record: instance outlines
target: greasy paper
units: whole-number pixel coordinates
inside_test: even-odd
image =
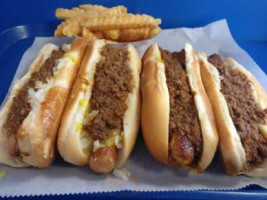
[[[0,181],[0,196],[16,196],[33,195],[56,194],[67,194],[129,190],[136,191],[162,191],[185,190],[210,189],[210,190],[231,189],[237,189],[252,184],[257,184],[267,188],[267,180],[257,178],[253,179],[245,176],[240,176],[232,177],[224,174],[218,158],[216,157],[210,167],[202,174],[196,175],[178,168],[167,167],[154,161],[145,147],[140,135],[139,139],[130,157],[124,166],[131,174],[128,181],[117,178],[112,175],[97,175],[91,172],[88,167],[76,167],[64,162],[59,155],[56,162],[50,168],[44,169],[27,168],[19,169],[11,168],[0,164],[0,170],[6,171],[5,175]],[[229,29],[225,20],[221,20],[200,28],[182,28],[165,30],[157,37],[149,41],[132,43],[138,48],[142,56],[147,47],[156,41],[162,48],[172,51],[178,51],[182,49],[187,41],[191,43],[196,51],[202,51],[209,55],[216,52],[225,57],[232,57],[254,74],[265,88],[267,91],[267,79],[265,74],[247,53],[238,46],[231,36]],[[59,39],[52,38],[36,38],[32,46],[27,50],[22,58],[19,66],[14,78],[15,81],[24,74],[40,48],[46,43],[51,42],[59,45],[72,40],[67,38]]]

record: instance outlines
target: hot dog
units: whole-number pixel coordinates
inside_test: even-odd
[[[201,71],[203,82],[212,105],[214,111],[220,138],[220,150],[225,169],[227,173],[233,175],[244,174],[255,177],[267,177],[267,96],[264,89],[254,76],[238,63],[231,58],[224,59],[216,53],[208,57],[202,53],[198,55],[201,67]]]
[[[53,162],[55,154],[55,143],[58,129],[61,117],[69,92],[78,69],[87,43],[84,39],[77,39],[71,44],[66,44],[61,47],[51,44],[46,44],[37,55],[26,74],[18,81],[14,85],[6,102],[3,106],[0,112],[0,162],[15,167],[22,167],[30,165],[41,168],[49,166]]]
[[[141,120],[143,137],[146,145],[154,158],[158,161],[165,164],[172,164],[196,171],[198,173],[204,171],[211,162],[217,149],[218,136],[212,109],[201,80],[199,65],[197,56],[191,45],[187,44],[181,52],[171,52],[159,48],[158,44],[153,44],[146,52],[143,58],[143,66],[141,76],[142,103]]]
[[[110,173],[114,168],[119,167],[125,162],[132,150],[135,143],[139,127],[140,116],[140,105],[139,76],[141,68],[141,63],[139,55],[137,51],[131,44],[124,48],[118,48],[114,46],[106,44],[103,39],[90,43],[87,49],[68,101],[67,105],[64,112],[61,124],[57,143],[59,152],[64,160],[78,166],[89,165],[92,171],[99,173]]]

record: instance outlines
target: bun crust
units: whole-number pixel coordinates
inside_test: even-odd
[[[167,164],[169,156],[168,154],[169,144],[169,118],[170,108],[168,87],[167,87],[164,62],[162,62],[159,48],[157,44],[153,44],[146,52],[143,58],[143,66],[141,86],[142,94],[142,127],[144,140],[150,152],[157,161]],[[213,112],[208,98],[205,92],[201,79],[199,65],[197,57],[190,44],[186,44],[185,48],[186,60],[186,71],[191,91],[194,95],[194,99],[197,109],[201,127],[203,142],[203,151],[199,162],[194,170],[201,172],[209,165],[213,158],[217,148],[218,141],[218,137],[214,118],[213,117]]]
[[[198,54],[199,58],[201,67],[201,73],[203,82],[211,103],[213,107],[213,110],[215,115],[218,132],[220,136],[220,151],[221,151],[225,169],[228,174],[238,174],[242,169],[246,160],[245,156],[245,152],[243,147],[239,136],[232,120],[230,114],[227,103],[224,96],[220,91],[221,90],[220,83],[220,78],[219,73],[215,67],[207,61],[206,55],[202,54]]]
[[[54,73],[53,77],[46,83],[40,86],[38,90],[29,94],[29,101],[31,105],[31,110],[27,117],[24,120],[19,128],[16,136],[17,144],[17,148],[19,149],[21,162],[37,167],[41,168],[49,166],[53,162],[55,154],[55,142],[60,121],[63,110],[68,97],[69,92],[76,74],[78,68],[82,59],[84,50],[87,44],[84,39],[76,39],[71,46],[69,50],[66,51],[63,57],[59,59],[56,65],[53,69]],[[41,57],[39,54],[36,59],[24,77],[19,82],[19,87],[15,86],[9,98],[10,99],[4,107],[2,112],[7,114],[12,102],[13,98],[27,81],[30,77],[33,71],[39,70],[39,68],[46,59],[50,57],[52,50],[53,50],[59,47],[50,44],[45,46],[41,51]],[[6,163],[14,166],[13,161],[10,163]],[[17,158],[12,158],[8,157],[12,160],[17,160]],[[5,151],[6,154],[10,155],[10,152]],[[46,52],[43,55],[42,52]]]
[[[9,148],[10,150],[8,138],[3,128],[3,125],[6,120],[10,108],[13,102],[13,97],[15,97],[23,86],[25,85],[33,72],[38,70],[43,63],[49,58],[53,50],[57,49],[58,48],[56,45],[52,44],[45,44],[41,49],[36,56],[34,60],[30,66],[29,69],[25,75],[18,81],[16,81],[13,87],[7,100],[3,105],[0,112],[0,163],[6,164],[11,166],[14,167],[24,167],[30,165],[24,162],[23,162],[21,157],[13,157],[10,155]]]
[[[32,110],[24,121],[18,132],[17,139],[18,137],[18,145],[23,157],[24,162],[28,163],[33,166],[42,168],[51,165],[54,159],[55,153],[55,143],[60,121],[64,107],[67,101],[70,90],[84,54],[84,51],[87,45],[86,41],[82,39],[76,39],[71,45],[70,49],[64,54],[62,62],[64,63],[58,72],[53,78],[53,82],[52,86],[45,86],[49,87],[43,101],[40,101],[37,106],[32,108]]]
[[[141,119],[142,125],[142,129],[143,137],[147,147],[154,158],[158,161],[167,165],[168,161],[169,122],[169,114],[170,110],[169,95],[168,89],[166,81],[165,68],[164,64],[161,60],[161,56],[159,48],[157,44],[153,44],[153,45],[149,47],[143,57],[143,66],[141,76],[142,105]]]
[[[225,169],[228,174],[235,175],[243,173],[250,176],[259,177],[267,177],[267,163],[266,158],[263,163],[257,166],[248,172],[244,172],[244,166],[246,163],[246,157],[244,148],[243,148],[241,140],[234,125],[233,121],[230,115],[227,103],[224,96],[220,91],[221,90],[220,83],[220,77],[219,73],[216,68],[212,64],[208,62],[205,54],[201,53],[202,54],[198,54],[201,66],[201,73],[204,85],[207,92],[215,114],[216,118],[217,126],[220,137],[220,149]],[[231,67],[235,68],[247,76],[251,83],[254,98],[257,101],[263,110],[267,107],[267,96],[263,88],[253,75],[249,72],[243,67],[231,58],[224,59]],[[262,129],[266,132],[262,134],[267,134],[266,129]]]
[[[83,151],[83,145],[81,139],[81,132],[76,130],[75,131],[76,124],[82,123],[83,118],[83,114],[86,108],[86,107],[79,108],[79,104],[80,98],[89,101],[91,94],[92,88],[94,81],[94,74],[96,65],[99,61],[101,57],[100,52],[105,44],[103,40],[99,40],[88,45],[85,55],[82,61],[82,63],[71,92],[70,97],[66,106],[62,119],[59,132],[57,145],[60,154],[64,160],[78,166],[82,166],[88,164],[89,155]]]
[[[218,143],[218,135],[212,107],[209,100],[203,85],[201,77],[199,61],[198,60],[197,55],[194,51],[191,45],[187,43],[185,46],[186,63],[186,67],[187,75],[189,83],[191,90],[194,95],[194,99],[197,110],[201,128],[203,144],[202,154],[195,170],[198,172],[202,172],[208,167],[212,160],[214,156],[217,149]]]
[[[132,151],[135,144],[140,126],[140,111],[141,107],[140,88],[140,81],[141,63],[141,59],[139,54],[137,50],[130,44],[128,44],[127,49],[129,53],[129,66],[132,72],[133,78],[133,89],[131,93],[128,97],[127,103],[128,107],[126,111],[125,112],[123,119],[123,130],[124,130],[122,138],[122,148],[118,150],[116,162],[116,167],[121,167],[127,159]]]
[[[267,95],[263,87],[255,77],[241,65],[231,58],[226,58],[225,60],[229,65],[238,70],[242,73],[246,75],[251,84],[251,86],[255,100],[261,107],[263,110],[267,108]],[[267,177],[267,158],[265,158],[263,162],[259,165],[255,166],[252,170],[244,172],[244,174],[253,177]],[[265,117],[265,121],[264,128],[261,129],[261,132],[265,138],[266,140],[267,130],[267,117]]]
[[[86,107],[84,106],[79,106],[80,99],[89,102],[91,96],[94,80],[94,76],[96,65],[100,60],[101,56],[100,52],[106,43],[104,40],[96,40],[88,46],[86,53],[76,79],[68,102],[64,112],[60,128],[58,142],[58,148],[61,155],[66,161],[79,166],[87,165],[89,161],[89,153],[84,152],[84,148],[88,148],[89,144],[91,146],[93,141],[83,143],[81,136],[81,130],[77,131],[75,127],[79,124],[82,124]],[[139,76],[141,69],[141,63],[139,54],[135,48],[131,45],[127,45],[127,49],[129,53],[129,65],[132,70],[134,82],[133,92],[129,95],[127,104],[128,106],[123,119],[123,127],[124,131],[122,137],[122,149],[117,149],[116,167],[120,167],[125,162],[132,150],[135,143],[140,124],[140,119],[139,115],[140,111],[140,99],[139,80]]]

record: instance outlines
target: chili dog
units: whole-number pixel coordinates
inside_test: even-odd
[[[231,58],[224,59],[217,54],[212,55],[207,58],[205,54],[199,54],[199,58],[201,67],[201,72],[204,85],[213,107],[217,123],[218,131],[220,138],[220,149],[225,170],[228,174],[235,175],[243,173],[250,176],[259,177],[267,177],[267,96],[264,89],[254,76],[243,67]]]
[[[146,145],[154,158],[158,161],[165,164],[173,164],[199,172],[205,170],[212,160],[216,151],[218,140],[216,127],[212,109],[201,80],[199,65],[197,57],[191,45],[187,44],[181,52],[171,52],[159,48],[158,44],[153,44],[146,52],[143,58],[143,66],[141,76],[142,103],[141,120],[143,136]]]
[[[117,48],[111,45],[106,44],[103,40],[97,40],[89,45],[87,49],[68,101],[66,108],[64,112],[59,133],[58,143],[58,150],[64,160],[78,166],[89,165],[92,171],[99,173],[109,173],[115,168],[120,166],[125,162],[133,148],[135,143],[139,127],[140,102],[139,87],[139,76],[141,68],[141,61],[138,52],[132,45],[128,45],[127,48]]]
[[[51,44],[44,45],[29,68],[28,72],[18,81],[15,83],[10,95],[0,111],[0,162],[15,167],[22,167],[31,165],[40,168],[49,166],[54,161],[55,143],[58,129],[61,117],[67,98],[78,68],[82,59],[87,42],[82,39],[77,39],[71,44],[66,44],[61,47]]]

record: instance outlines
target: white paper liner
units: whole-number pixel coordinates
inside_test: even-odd
[[[64,162],[58,157],[57,161],[50,168],[44,169],[27,168],[19,169],[11,168],[0,164],[0,170],[5,169],[8,173],[0,182],[0,196],[25,196],[40,195],[63,194],[75,194],[101,192],[107,192],[128,190],[133,191],[173,191],[210,190],[232,190],[241,188],[252,184],[256,184],[266,188],[267,186],[267,180],[258,178],[255,179],[244,176],[240,176],[232,177],[224,174],[217,156],[211,166],[202,174],[196,175],[186,172],[182,169],[167,167],[154,161],[148,152],[143,143],[140,137],[130,158],[123,167],[131,172],[131,176],[128,181],[121,180],[111,175],[97,175],[91,172],[88,167],[76,167]],[[267,79],[265,74],[247,53],[238,46],[231,36],[226,20],[222,20],[213,23],[201,28],[184,28],[164,30],[159,36],[149,41],[133,43],[138,49],[142,55],[147,47],[156,41],[162,48],[172,51],[178,51],[182,49],[187,41],[191,43],[196,51],[202,51],[207,53],[208,55],[216,52],[225,57],[229,56],[234,58],[254,74],[265,88],[267,91]],[[51,42],[59,45],[72,40],[67,38],[59,39],[51,37],[49,38],[36,38],[32,46],[25,52],[15,75],[13,81],[21,77],[26,71],[29,65],[40,48],[46,43]]]

